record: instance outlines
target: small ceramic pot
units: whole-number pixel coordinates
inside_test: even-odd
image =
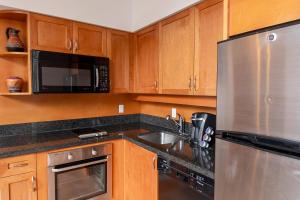
[[[22,90],[23,79],[19,77],[15,76],[12,76],[6,79],[6,81],[7,87],[9,92],[13,93],[17,92],[21,92]]]

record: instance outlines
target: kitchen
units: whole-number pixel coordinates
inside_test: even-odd
[[[300,194],[297,189],[299,176],[298,108],[298,94],[294,92],[300,84],[298,80],[299,71],[297,67],[300,8],[298,0],[279,1],[241,0],[190,0],[174,2],[130,0],[76,2],[62,1],[0,1],[0,196],[1,200],[51,199],[152,200],[184,199],[223,200],[270,200],[300,199]]]

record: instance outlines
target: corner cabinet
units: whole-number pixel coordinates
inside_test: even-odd
[[[261,0],[229,0],[229,35],[231,36],[250,31],[282,23],[295,20],[300,19],[300,5],[299,0],[284,0],[286,1],[278,0],[267,1]]]
[[[130,142],[125,141],[125,146],[124,151],[125,159],[124,157],[125,162],[124,167],[125,167],[124,174],[124,189],[125,191],[124,200],[158,200],[158,180],[157,159],[157,155],[149,151]]]
[[[129,87],[130,59],[130,33],[121,31],[112,30],[108,30],[107,39],[107,44],[108,56],[110,59],[110,79],[111,83],[110,85],[110,89],[112,93],[128,93],[130,88]]]
[[[161,93],[166,94],[175,94],[186,95],[193,94],[192,87],[192,81],[194,62],[194,26],[195,28],[194,19],[194,9],[190,8],[163,21],[159,23],[160,25],[160,31],[159,35],[160,39],[160,47],[159,64],[160,66],[159,71],[160,75],[159,81]]]
[[[216,96],[217,70],[217,43],[223,39],[223,2],[219,2],[212,5],[204,6],[201,4],[195,7],[195,53],[194,72],[194,76],[193,85],[194,95],[209,96]]]
[[[141,93],[158,93],[158,83],[159,83],[158,79],[159,57],[159,31],[158,24],[151,26],[146,28],[136,33],[134,37],[134,50],[135,54],[134,71],[134,92]]]

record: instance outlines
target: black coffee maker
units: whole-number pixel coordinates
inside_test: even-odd
[[[191,119],[193,127],[191,138],[191,144],[205,148],[207,148],[213,145],[214,143],[214,138],[216,123],[216,117],[214,114],[198,112],[199,113],[193,113]]]

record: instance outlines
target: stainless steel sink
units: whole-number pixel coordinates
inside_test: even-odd
[[[154,133],[150,133],[139,135],[138,137],[149,142],[162,145],[167,144],[173,144],[179,140],[180,138],[180,136],[178,136],[172,133],[166,132],[152,132]]]

